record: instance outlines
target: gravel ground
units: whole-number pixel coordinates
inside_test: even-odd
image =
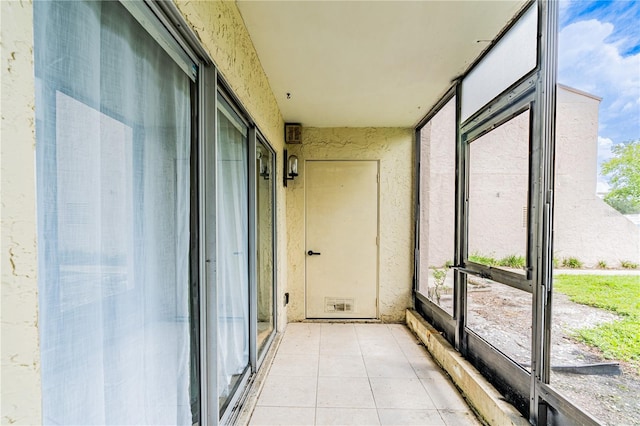
[[[483,338],[527,369],[530,364],[531,327],[531,295],[513,288],[486,280],[474,278],[468,293],[468,326]],[[640,376],[637,370],[621,361],[621,375],[589,375],[552,372],[551,384],[575,404],[591,414],[606,425],[640,425]],[[605,322],[614,321],[620,317],[610,312],[571,302],[565,294],[553,293],[552,366],[575,366],[613,361],[605,359],[599,351],[573,339],[572,335],[575,329],[592,327]],[[446,293],[441,296],[440,304],[447,312],[452,312],[452,296]]]

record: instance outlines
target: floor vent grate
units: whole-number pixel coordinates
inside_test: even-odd
[[[325,297],[325,313],[342,313],[340,312],[348,313],[353,313],[355,309],[355,300],[351,298],[350,299],[340,298],[333,298]]]

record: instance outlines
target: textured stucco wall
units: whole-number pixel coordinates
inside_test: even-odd
[[[36,199],[34,162],[35,158],[35,118],[34,109],[35,97],[33,63],[32,2],[2,1],[0,5],[2,70],[1,75],[1,195],[2,199],[1,224],[1,248],[1,392],[0,423],[5,424],[39,424],[41,420],[39,343],[37,323],[38,319],[36,228],[35,203]]]
[[[241,15],[235,3],[230,1],[195,1],[175,0],[177,7],[198,36],[201,43],[212,58],[218,70],[274,149],[276,153],[278,177],[283,167],[282,151],[284,145],[283,134],[284,122],[277,103]],[[277,243],[277,277],[278,324],[281,331],[286,324],[286,310],[282,302],[286,291],[287,275],[286,232],[287,227],[285,210],[286,194],[282,185],[276,185],[276,225],[278,230]]]
[[[299,321],[305,319],[305,183],[305,160],[380,160],[380,166],[380,217],[379,315],[383,321],[402,321],[407,307],[411,304],[413,264],[413,218],[412,198],[413,130],[397,128],[303,128],[302,145],[288,145],[289,155],[294,154],[299,158],[299,177],[289,182],[287,190],[288,258],[289,262],[288,285],[291,298],[288,313],[289,321]]]

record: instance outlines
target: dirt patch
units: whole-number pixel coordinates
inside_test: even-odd
[[[599,351],[576,340],[573,336],[577,329],[590,327],[620,319],[617,315],[603,310],[571,302],[565,294],[553,293],[552,364],[551,385],[579,407],[588,412],[606,425],[640,425],[640,376],[634,367],[621,361],[621,375],[587,375],[553,371],[557,367],[567,367],[610,362]],[[531,294],[491,281],[474,278],[468,289],[467,308],[467,324],[473,331],[526,369],[530,371],[532,300]],[[452,313],[452,296],[446,293],[441,296],[440,307]]]

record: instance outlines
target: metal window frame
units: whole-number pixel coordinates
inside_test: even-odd
[[[462,79],[482,61],[491,47],[485,51],[416,127],[415,156],[416,183],[415,202],[415,233],[419,236],[420,130],[451,97],[450,91],[455,90],[457,112],[455,209],[456,215],[455,235],[454,310],[453,318],[442,313],[434,303],[419,293],[419,247],[416,237],[414,277],[414,302],[417,310],[442,331],[449,342],[478,368],[534,424],[563,424],[570,423],[590,425],[598,424],[596,419],[575,405],[549,384],[550,366],[552,303],[553,204],[554,200],[555,99],[557,66],[558,4],[552,0],[534,0],[529,2],[505,28],[492,46],[496,44],[508,32],[530,7],[537,7],[538,25],[537,67],[478,110],[461,124],[460,117]],[[468,206],[465,198],[468,193],[468,144],[526,109],[530,110],[530,151],[529,172],[527,264],[530,268],[525,276],[498,268],[493,268],[468,261]],[[532,365],[530,373],[466,328],[466,278],[468,274],[488,276],[498,282],[532,294],[532,340],[531,351]]]
[[[217,268],[216,257],[219,241],[217,237],[217,208],[220,202],[217,187],[217,128],[218,92],[248,128],[248,161],[255,160],[255,148],[258,140],[271,151],[274,165],[277,164],[277,154],[229,85],[218,72],[214,62],[180,12],[174,2],[165,0],[145,0],[141,2],[122,0],[120,1],[190,77],[194,85],[192,104],[192,127],[194,131],[192,145],[196,150],[192,152],[192,174],[196,180],[192,188],[192,205],[197,206],[197,211],[191,212],[193,224],[197,224],[197,230],[191,230],[194,240],[191,248],[192,270],[197,276],[191,278],[192,294],[196,300],[192,300],[193,309],[198,310],[197,324],[192,324],[191,329],[198,348],[196,355],[199,386],[199,418],[193,418],[197,425],[219,425],[233,420],[252,380],[276,334],[278,325],[277,282],[277,194],[275,182],[277,168],[273,167],[272,233],[273,237],[273,312],[274,330],[265,342],[262,353],[257,353],[257,298],[256,259],[255,249],[257,228],[255,210],[255,168],[249,167],[248,193],[249,197],[249,299],[250,356],[248,367],[239,382],[225,412],[221,415],[217,393],[218,385],[217,370],[218,322],[215,310],[217,305]]]
[[[257,227],[257,215],[256,182],[257,176],[255,168],[251,166],[256,161],[256,148],[259,141],[272,152],[274,165],[277,160],[275,151],[225,80],[217,72],[215,83],[215,94],[210,96],[216,98],[216,112],[217,110],[217,96],[221,97],[224,101],[247,127],[248,159],[248,204],[249,220],[248,224],[249,266],[249,360],[247,368],[232,391],[233,395],[221,413],[217,397],[209,397],[209,420],[211,425],[233,423],[239,412],[240,406],[247,396],[247,391],[267,352],[277,332],[277,265],[276,190],[275,179],[277,166],[273,170],[274,175],[273,186],[273,205],[272,209],[273,219],[272,231],[273,235],[273,285],[274,321],[274,328],[261,353],[257,345]],[[220,415],[215,420],[211,414],[212,410]],[[217,187],[213,185],[216,196],[216,206],[218,196]],[[214,132],[216,136],[214,152],[218,143],[215,127]],[[209,356],[215,357],[214,353]],[[217,324],[215,329],[217,334]],[[213,347],[210,343],[209,348]],[[216,253],[218,248],[216,244]]]
[[[146,30],[189,77],[195,82],[197,77],[200,58],[191,50],[187,44],[178,41],[180,38],[176,32],[172,30],[173,26],[167,24],[167,19],[154,2],[144,2],[128,0],[118,0],[129,12]]]
[[[272,293],[273,315],[273,329],[270,334],[266,339],[262,348],[258,348],[256,343],[257,356],[256,363],[256,371],[262,364],[270,346],[277,332],[278,318],[277,289],[277,242],[276,238],[277,232],[277,214],[276,210],[277,204],[277,184],[278,180],[277,171],[277,154],[275,150],[261,132],[256,129],[256,141],[266,148],[271,153],[272,157],[271,165],[272,169],[271,187],[272,195],[272,212],[271,216],[272,224]]]
[[[447,91],[443,97],[431,108],[427,114],[417,125],[414,134],[414,159],[415,181],[413,196],[414,196],[414,265],[413,288],[414,307],[417,302],[417,298],[429,299],[420,293],[420,237],[421,188],[421,155],[422,151],[421,134],[424,127],[446,106],[457,96],[457,83],[454,83]],[[453,316],[436,304],[435,304],[429,308],[435,311],[442,311],[437,316],[450,318]],[[456,139],[458,130],[458,113],[456,111],[455,124]],[[455,287],[453,298],[455,299]],[[456,101],[456,109],[458,106]]]

